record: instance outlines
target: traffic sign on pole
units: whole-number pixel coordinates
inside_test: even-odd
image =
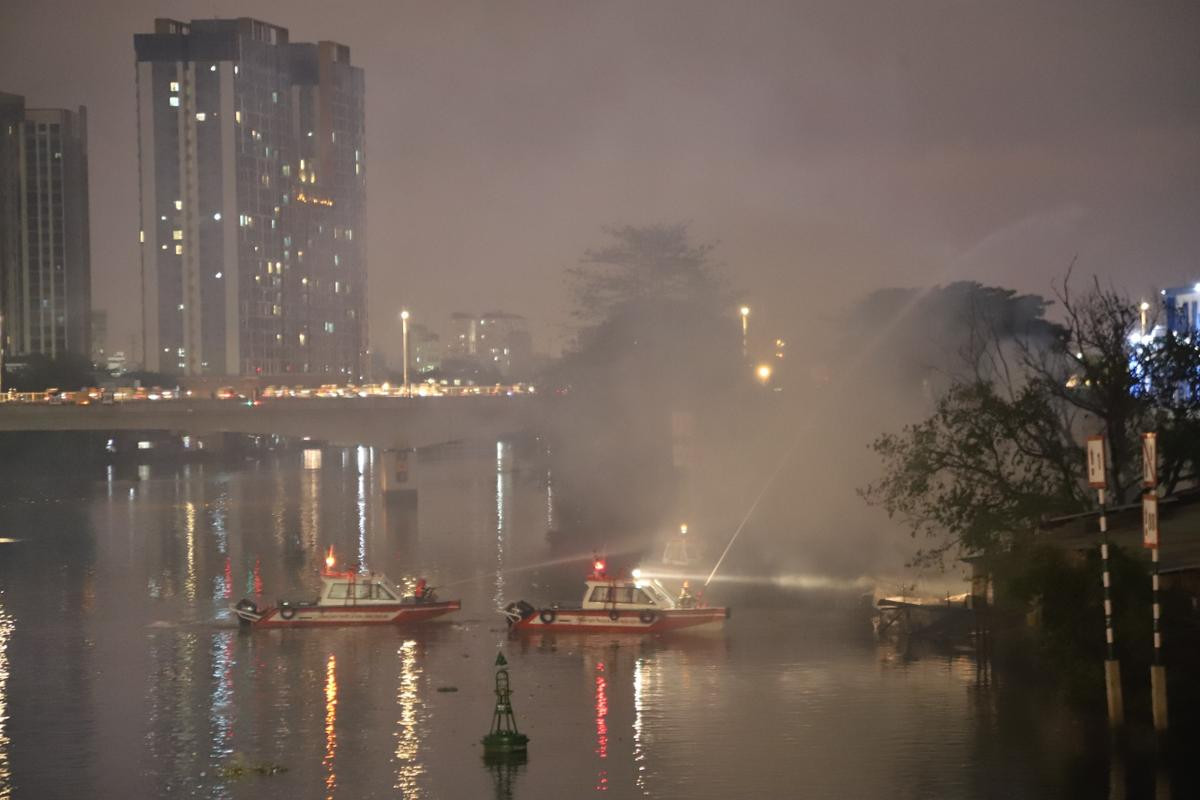
[[[1149,492],[1143,495],[1143,543],[1145,548],[1158,548],[1158,517],[1157,512],[1158,498],[1154,492]]]
[[[1087,440],[1087,465],[1089,486],[1098,489],[1106,489],[1104,436],[1090,436]]]
[[[1157,484],[1156,468],[1157,464],[1156,449],[1156,433],[1142,433],[1143,479],[1143,485],[1147,488],[1154,488]]]

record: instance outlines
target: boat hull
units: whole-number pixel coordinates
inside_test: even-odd
[[[611,611],[599,609],[539,609],[512,624],[512,630],[535,632],[561,631],[568,632],[653,634],[703,626],[720,626],[730,615],[730,609],[719,607],[708,608],[676,609],[661,611],[645,611],[631,610]]]
[[[461,609],[461,602],[455,601],[413,604],[346,606],[309,606],[271,607],[251,616],[235,608],[238,618],[256,628],[284,628],[377,625],[395,625],[421,622]]]

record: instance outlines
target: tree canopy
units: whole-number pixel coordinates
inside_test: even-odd
[[[917,561],[938,561],[951,548],[979,554],[1006,547],[1035,530],[1043,517],[1085,510],[1095,499],[1084,483],[1083,439],[1092,434],[1104,433],[1108,445],[1110,490],[1115,503],[1130,502],[1140,490],[1140,433],[1157,430],[1161,490],[1167,494],[1195,485],[1200,448],[1200,352],[1190,331],[1154,331],[1153,319],[1142,329],[1141,310],[1120,293],[1094,283],[1082,296],[1070,293],[1068,277],[1056,294],[1064,322],[1040,329],[1040,335],[1006,337],[984,319],[975,328],[986,333],[969,353],[970,367],[952,379],[929,418],[878,438],[872,446],[883,461],[883,476],[862,491],[864,497],[905,522],[914,536],[932,537],[933,545],[919,553]]]

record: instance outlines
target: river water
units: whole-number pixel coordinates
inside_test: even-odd
[[[644,639],[601,635],[510,638],[496,609],[504,600],[577,598],[589,553],[547,538],[556,524],[552,480],[510,444],[423,456],[413,479],[420,496],[414,507],[384,503],[378,484],[379,455],[368,448],[324,448],[318,457],[293,449],[190,463],[162,462],[76,465],[70,449],[28,468],[5,463],[0,501],[0,798],[286,797],[305,798],[573,798],[602,793],[612,797],[1019,798],[1154,796],[1156,775],[1099,757],[1085,726],[1063,710],[1014,702],[967,653],[900,653],[872,641],[862,617],[811,598],[746,591],[723,597],[735,609],[723,632]],[[227,607],[247,595],[264,603],[315,593],[321,558],[331,544],[342,557],[408,585],[425,575],[443,598],[462,597],[462,612],[418,627],[241,632]],[[480,756],[493,709],[493,663],[499,651],[509,659],[516,719],[531,741],[527,763],[489,767]],[[264,764],[284,768],[273,775],[253,771]]]

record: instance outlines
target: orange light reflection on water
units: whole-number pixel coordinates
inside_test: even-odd
[[[325,691],[326,711],[325,725],[326,747],[323,761],[327,774],[326,779],[327,799],[331,800],[336,783],[335,763],[334,764],[337,745],[336,724],[337,694],[336,661],[334,655],[330,654],[327,662]]]

